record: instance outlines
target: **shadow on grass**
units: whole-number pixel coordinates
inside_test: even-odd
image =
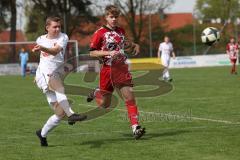
[[[170,136],[174,136],[190,132],[191,131],[183,130],[178,130],[176,131],[171,131],[160,133],[147,133],[139,140],[134,140],[133,135],[131,134],[123,134],[122,133],[123,137],[117,138],[109,138],[99,139],[95,140],[85,141],[79,144],[82,145],[90,145],[90,148],[100,148],[102,145],[110,143],[114,143],[128,141],[138,142],[150,140],[156,138],[166,137]]]

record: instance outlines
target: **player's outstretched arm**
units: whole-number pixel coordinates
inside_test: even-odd
[[[40,49],[39,45],[35,45],[32,50],[32,52],[36,53],[40,51]]]
[[[133,53],[134,56],[135,54],[135,56],[139,54],[140,52],[140,46],[138,44],[134,43],[132,44],[135,45]]]
[[[62,47],[58,46],[60,45],[55,45],[55,46],[51,48],[47,48],[40,45],[36,45],[32,50],[33,52],[37,52],[42,51],[55,56],[56,55],[62,50]]]
[[[226,50],[226,54],[229,55],[230,54],[228,50]]]
[[[119,54],[119,51],[108,51],[94,50],[95,51],[90,51],[90,56],[93,57],[100,57],[109,56],[113,57],[114,55]]]
[[[176,57],[175,53],[176,52],[172,51],[172,56],[174,60]]]
[[[158,58],[160,58],[160,50],[159,48],[157,54]]]

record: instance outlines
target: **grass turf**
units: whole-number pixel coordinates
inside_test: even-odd
[[[24,79],[19,76],[0,76],[0,124],[1,128],[0,137],[0,160],[11,160],[16,159],[33,160],[50,160],[54,159],[63,160],[78,159],[95,160],[142,159],[153,160],[157,159],[170,160],[176,159],[181,160],[191,159],[198,160],[232,160],[239,159],[240,129],[240,94],[239,90],[240,86],[240,79],[238,75],[229,75],[229,67],[212,67],[210,68],[180,69],[171,70],[174,89],[170,93],[160,96],[148,98],[138,98],[138,103],[141,114],[142,125],[147,128],[147,133],[142,139],[137,141],[133,139],[127,119],[124,104],[120,103],[117,109],[106,115],[96,119],[70,126],[64,121],[48,135],[49,148],[43,148],[39,146],[39,141],[35,135],[35,130],[40,129],[47,119],[52,113],[47,104],[45,98],[33,83],[33,77],[27,77]],[[68,95],[74,102],[73,107],[77,112],[89,110],[95,103],[87,104],[84,96],[80,96]],[[66,83],[95,87],[97,83],[90,83],[82,82],[82,74],[74,74],[67,78]]]

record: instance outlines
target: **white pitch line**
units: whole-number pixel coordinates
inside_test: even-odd
[[[235,122],[224,120],[213,119],[205,118],[198,117],[188,116],[184,116],[173,114],[162,113],[156,112],[152,112],[140,111],[138,112],[143,113],[157,115],[163,115],[172,117],[185,118],[197,120],[204,121],[214,122],[218,123],[233,124],[240,124],[240,122]],[[92,105],[84,104],[80,104],[78,105],[84,106],[88,106],[94,108],[96,108],[96,106]],[[120,109],[116,108],[114,110],[122,111],[124,112],[128,112],[124,109]]]

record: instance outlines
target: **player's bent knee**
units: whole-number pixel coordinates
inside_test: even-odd
[[[99,107],[106,108],[110,107],[111,101],[110,102],[107,98],[107,100],[103,98],[97,98],[96,96],[96,100],[95,98],[97,106]]]
[[[54,111],[57,116],[61,118],[61,119],[65,117],[66,115],[63,109],[58,105],[56,106]]]
[[[98,106],[105,108],[106,108],[110,107],[111,103],[111,101],[109,100],[105,100],[107,101],[102,101],[102,103]]]
[[[123,101],[128,102],[136,103],[135,98],[131,97],[133,98],[127,98]]]

